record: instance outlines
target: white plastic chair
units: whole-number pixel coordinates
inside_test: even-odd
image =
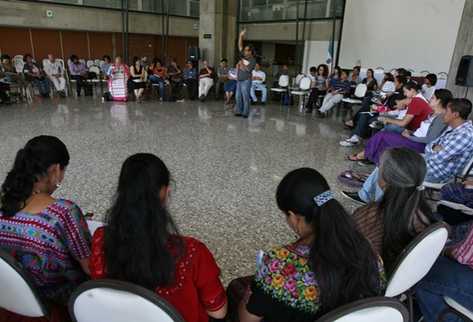
[[[139,321],[140,322],[185,322],[179,314],[172,306],[158,296],[153,292],[142,287],[126,282],[105,279],[103,280],[90,281],[83,284],[73,293],[69,301],[69,311],[74,322],[96,322],[100,321],[121,322]]]
[[[367,90],[367,85],[365,84],[358,84],[355,89],[355,91],[354,96],[357,98],[346,98],[342,99],[342,102],[352,104],[361,104],[362,102],[361,98],[362,99],[366,94]]]
[[[436,89],[442,89],[446,88],[447,84],[448,74],[444,72],[442,72],[438,74],[438,78],[436,86],[435,84]]]
[[[345,305],[326,314],[315,322],[377,322],[381,321],[386,322],[409,322],[409,313],[403,304],[399,300],[383,297],[375,297],[361,300]]]
[[[48,317],[48,311],[46,306],[41,300],[38,294],[34,288],[33,284],[26,272],[19,265],[14,258],[4,251],[0,249],[0,283],[2,290],[0,293],[0,307],[16,314],[28,317]]]
[[[374,77],[378,83],[379,84],[381,84],[384,78],[385,74],[385,70],[382,68],[378,68],[374,70]]]
[[[299,110],[303,112],[305,105],[305,96],[310,93],[309,92],[311,84],[311,80],[308,76],[302,75],[302,79],[301,77],[299,81],[299,85],[298,89],[293,90],[290,92],[291,94],[299,97]],[[300,76],[299,74],[298,77]]]
[[[366,68],[362,68],[360,69],[359,78],[362,80],[366,78],[367,77],[367,73],[368,69]]]
[[[471,173],[472,175],[473,167],[473,156],[472,154],[471,159],[467,163],[464,168],[462,172],[458,177],[454,178],[448,182],[440,183],[435,183],[424,181],[423,185],[427,188],[433,190],[439,190],[444,186],[449,183],[454,181],[457,178],[463,179],[467,178]]]
[[[304,74],[298,74],[294,80],[294,88],[292,89],[298,89],[300,87],[300,83],[303,78],[306,77]]]
[[[24,65],[23,55],[17,55],[13,57],[12,61],[14,66],[17,73],[23,73],[23,69]]]
[[[287,92],[287,89],[289,85],[289,76],[287,75],[281,75],[279,78],[278,83],[278,87],[274,88],[271,88],[271,91],[281,93]]]
[[[417,283],[428,273],[441,253],[448,239],[449,232],[446,223],[440,222],[430,226],[413,240],[400,255],[398,259],[386,289],[385,297],[398,297],[407,292],[409,303],[409,311],[412,315],[413,309],[412,296],[409,291]]]
[[[441,313],[437,321],[440,322],[444,321],[444,317],[448,315],[449,314],[454,314],[461,318],[464,321],[473,322],[473,312],[469,310],[451,298],[449,297],[444,297],[444,300],[448,307],[448,308]]]

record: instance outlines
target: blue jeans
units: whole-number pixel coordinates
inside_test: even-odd
[[[236,113],[244,116],[248,116],[249,115],[250,105],[250,100],[251,80],[240,80],[237,82],[236,99]]]
[[[267,99],[267,90],[266,86],[262,83],[260,83],[252,82],[251,91],[251,97],[253,101],[253,102],[257,102],[256,91],[261,91],[262,93],[262,95],[261,102],[265,103]]]
[[[163,99],[164,99],[165,91],[165,83],[163,79],[158,76],[154,75],[150,75],[149,78],[150,82],[153,84],[158,84],[159,88],[160,98]]]
[[[380,168],[376,167],[363,184],[362,188],[358,191],[358,195],[360,199],[368,203],[371,202],[376,202],[380,201],[384,194],[384,192],[381,188],[378,183],[379,177],[379,169]],[[431,183],[439,183],[441,182],[430,174],[428,172],[424,180]]]
[[[442,256],[437,261],[427,275],[415,286],[416,298],[426,322],[436,322],[440,313],[448,307],[444,302],[443,297],[448,296],[469,310],[473,311],[473,270],[467,266]],[[449,322],[458,321],[464,321],[449,313],[444,320]]]
[[[384,128],[383,130],[386,131],[392,132],[400,134],[406,129],[397,125],[391,124],[387,124]]]
[[[40,79],[37,78],[32,80],[32,84],[33,86],[38,88],[40,95],[45,96],[49,96],[50,92],[50,85],[48,79],[45,78],[41,79]]]

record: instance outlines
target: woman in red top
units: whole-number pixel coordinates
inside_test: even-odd
[[[90,267],[92,278],[111,278],[131,282],[156,291],[157,294],[172,304],[187,322],[207,322],[210,317],[220,319],[225,317],[227,310],[227,301],[225,291],[219,277],[220,271],[212,255],[205,245],[196,239],[180,236],[166,205],[169,193],[170,174],[165,164],[153,154],[135,154],[127,159],[122,167],[114,203],[108,213],[107,226],[97,230],[93,237]]]
[[[407,107],[406,115],[401,119],[396,119],[383,117],[377,118],[386,125],[384,130],[401,133],[406,129],[414,132],[418,129],[421,123],[429,117],[433,112],[427,100],[422,95],[420,92],[420,85],[410,80],[404,87],[403,90],[406,97]]]

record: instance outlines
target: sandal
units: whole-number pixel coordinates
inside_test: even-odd
[[[362,174],[358,174],[351,170],[349,170],[341,173],[337,178],[337,179],[342,185],[353,188],[361,188],[367,177]]]
[[[366,161],[366,159],[358,158],[358,153],[354,154],[348,155],[346,157],[346,160],[353,162]]]

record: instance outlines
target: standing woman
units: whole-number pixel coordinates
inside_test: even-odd
[[[227,311],[227,301],[225,291],[219,278],[220,270],[208,248],[201,242],[193,238],[180,235],[168,210],[171,177],[168,169],[161,159],[152,154],[141,153],[130,156],[122,166],[114,202],[108,213],[107,226],[98,229],[93,236],[93,254],[91,260],[91,273],[93,278],[112,278],[130,282],[154,291],[176,308],[186,322],[208,322],[210,317],[223,320]]]
[[[128,97],[128,93],[127,84],[130,73],[129,69],[127,65],[122,63],[122,60],[120,56],[115,57],[115,63],[110,66],[108,73],[108,85],[109,91],[108,100],[119,101],[127,101]]]
[[[88,260],[90,253],[90,233],[80,208],[74,202],[62,199],[55,199],[52,195],[62,182],[69,162],[69,154],[65,145],[58,138],[50,136],[39,136],[28,141],[24,148],[18,151],[13,165],[1,187],[0,230],[0,248],[11,254],[31,276],[35,287],[44,299],[61,304],[66,304],[72,291],[80,284],[86,280],[89,273]]]
[[[141,64],[141,62],[138,57],[135,56],[133,59],[133,63],[130,69],[130,74],[131,76],[129,82],[128,82],[130,86],[134,91],[137,103],[142,101],[142,95],[146,86],[146,82],[145,81],[146,77],[145,68]]]
[[[356,228],[353,219],[333,196],[328,184],[323,176],[314,169],[302,168],[291,172],[283,178],[277,189],[276,196],[277,203],[291,229],[297,234],[298,240],[291,244],[274,248],[258,255],[256,274],[245,300],[240,303],[239,316],[241,322],[290,322],[294,321],[303,322],[315,321],[318,317],[340,306],[363,298],[376,296],[382,293],[384,288],[382,263],[368,241]]]

